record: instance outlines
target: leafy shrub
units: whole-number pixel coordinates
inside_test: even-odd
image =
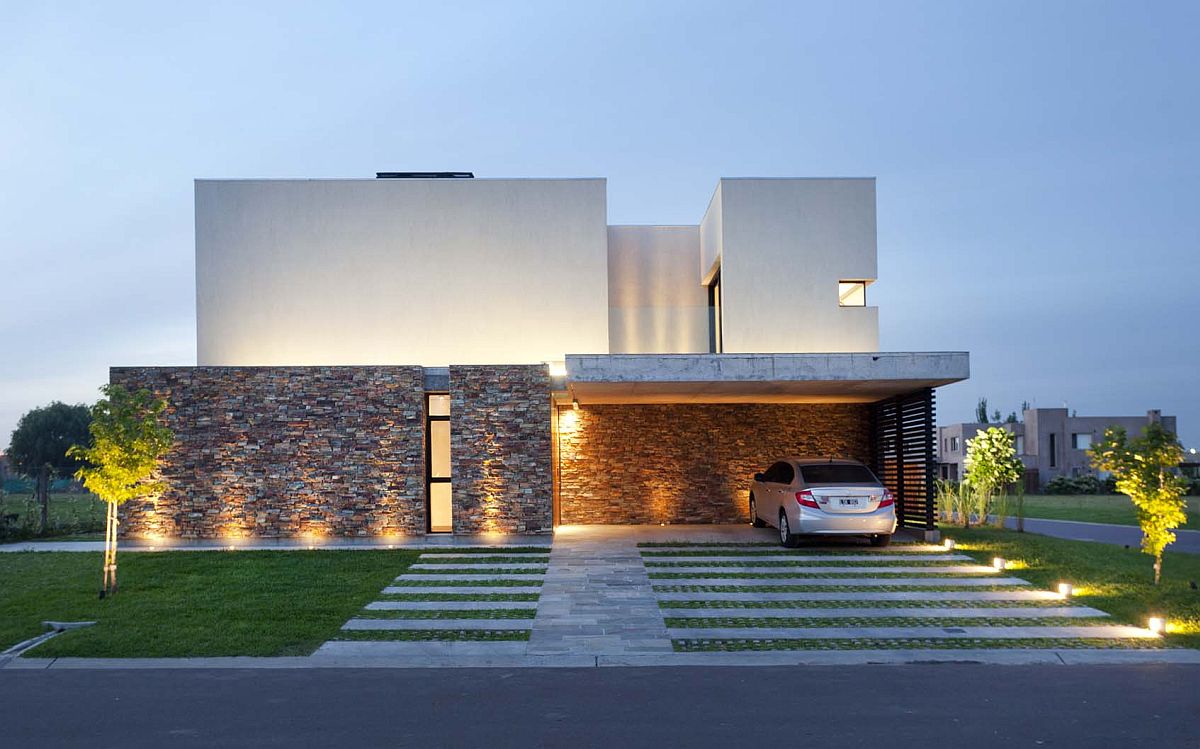
[[[1095,495],[1107,492],[1106,483],[1091,475],[1086,475],[1077,477],[1059,476],[1052,479],[1044,486],[1046,494],[1065,495]]]

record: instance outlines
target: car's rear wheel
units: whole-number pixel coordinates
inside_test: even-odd
[[[879,535],[875,535],[870,537],[871,546],[880,548],[887,547],[891,540],[891,534],[881,534]]]
[[[766,523],[758,516],[757,512],[756,501],[752,492],[749,498],[749,511],[752,527],[761,528],[766,527]]]
[[[779,517],[779,523],[778,527],[781,544],[786,547],[791,548],[798,546],[799,542],[799,538],[791,532],[786,514],[781,510]]]

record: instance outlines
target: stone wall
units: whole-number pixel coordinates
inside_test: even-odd
[[[597,405],[559,411],[559,462],[561,523],[724,523],[748,521],[748,490],[752,475],[780,458],[792,456],[831,456],[870,461],[870,413],[867,405],[837,404],[716,404],[708,405]]]
[[[552,528],[553,484],[550,385],[545,365],[515,366],[450,366],[452,491],[454,507],[454,529],[456,533],[499,532],[530,532]]]
[[[361,367],[181,367],[113,368],[110,381],[132,388],[146,387],[168,401],[167,422],[176,438],[161,473],[169,489],[153,501],[127,503],[121,510],[121,531],[126,536],[159,535],[184,538],[283,537],[311,534],[338,536],[367,536],[426,532],[423,368],[406,366]]]

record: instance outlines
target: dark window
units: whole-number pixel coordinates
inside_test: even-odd
[[[794,470],[791,465],[785,462],[779,462],[771,466],[767,473],[767,480],[772,483],[789,484],[794,480]]]
[[[802,476],[806,484],[865,484],[878,485],[878,481],[871,471],[864,466],[849,464],[823,464],[821,465],[806,465],[801,467]]]
[[[1049,464],[1052,468],[1057,466],[1057,442],[1055,433],[1050,433],[1048,442],[1049,452]]]
[[[709,326],[709,343],[710,353],[719,353],[723,352],[721,306],[721,280],[719,269],[708,288]]]

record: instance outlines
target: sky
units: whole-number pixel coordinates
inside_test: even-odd
[[[1083,415],[1137,415],[1153,407],[1177,416],[1184,445],[1200,447],[1200,258],[1200,58],[1195,45],[1200,3],[1069,2],[556,2],[539,3],[7,3],[0,16],[0,447],[24,411],[51,401],[92,402],[111,365],[195,364],[193,179],[208,177],[367,177],[384,170],[471,170],[478,176],[607,176],[610,223],[696,224],[722,176],[875,176],[877,180],[879,275],[868,302],[879,307],[883,351],[969,350],[972,377],[939,391],[939,422],[970,421],[979,396],[1005,414],[1021,406],[1068,407]]]

